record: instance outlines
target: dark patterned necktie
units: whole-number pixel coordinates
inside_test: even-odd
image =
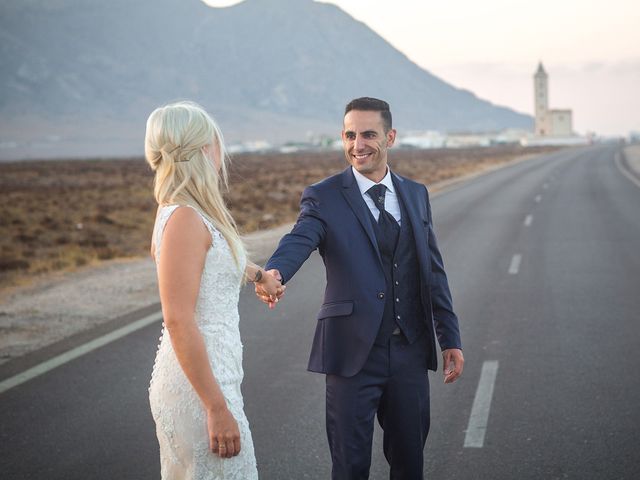
[[[386,186],[382,184],[378,184],[373,186],[366,192],[373,200],[380,213],[378,220],[378,244],[381,252],[393,257],[400,230],[399,225],[393,216],[386,210],[384,205],[385,201]]]

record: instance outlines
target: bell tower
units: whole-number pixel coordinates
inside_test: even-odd
[[[534,96],[535,118],[535,135],[538,136],[550,135],[550,122],[548,104],[548,76],[541,62],[540,62],[537,70],[534,76]]]

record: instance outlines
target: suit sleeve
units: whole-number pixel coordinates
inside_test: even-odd
[[[290,280],[308,258],[313,251],[321,245],[325,237],[326,224],[322,217],[320,210],[321,203],[315,190],[313,186],[305,188],[300,201],[300,212],[296,223],[290,233],[285,235],[280,241],[278,247],[265,266],[266,271],[275,268],[281,273],[284,283]]]
[[[443,259],[438,247],[433,225],[431,209],[428,193],[425,186],[428,222],[428,244],[430,253],[432,274],[430,288],[431,301],[436,333],[441,350],[453,348],[462,348],[458,319],[453,310],[452,298],[444,265]]]

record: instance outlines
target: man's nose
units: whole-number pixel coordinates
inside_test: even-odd
[[[364,147],[365,144],[364,139],[361,135],[356,135],[354,143],[354,148],[357,150],[359,150]]]

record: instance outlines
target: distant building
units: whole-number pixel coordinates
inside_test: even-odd
[[[566,109],[549,109],[548,104],[549,95],[548,84],[548,75],[540,62],[538,68],[534,76],[534,95],[535,117],[535,135],[541,137],[568,137],[573,135],[572,122],[572,110]]]

